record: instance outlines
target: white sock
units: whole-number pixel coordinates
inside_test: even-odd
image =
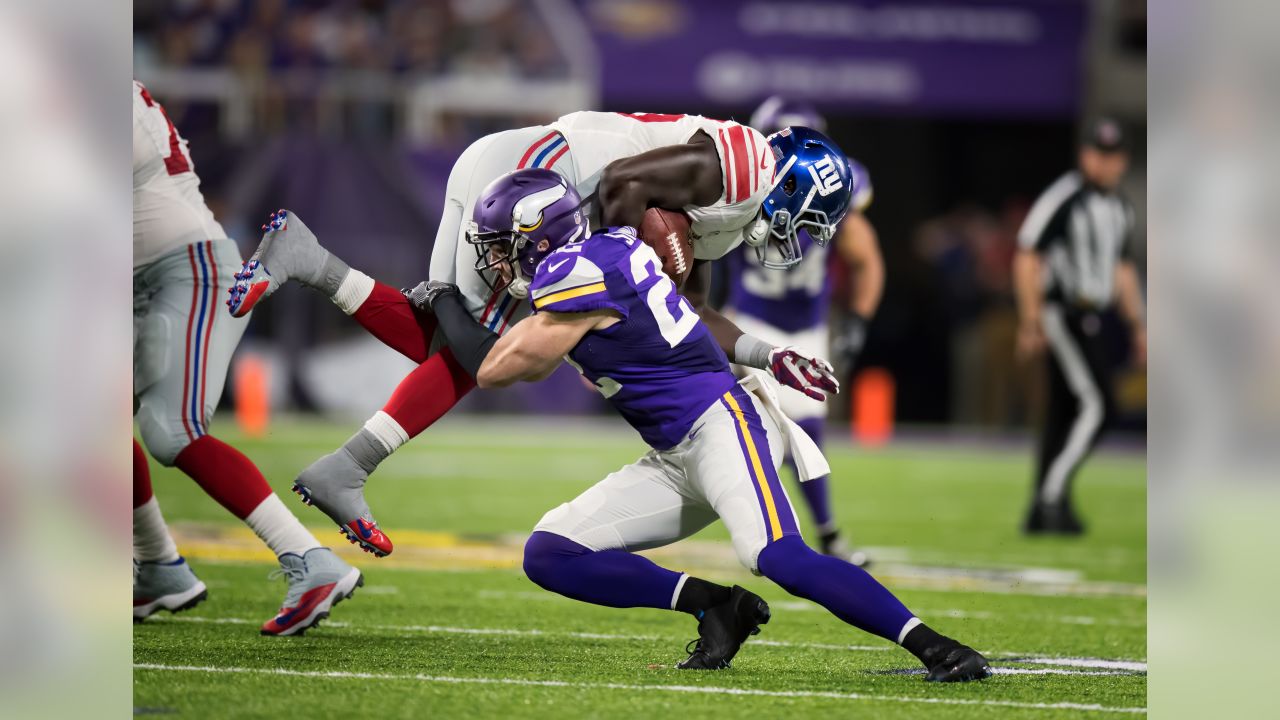
[[[682,573],[673,591],[670,606],[670,610],[676,610],[677,602],[685,583],[689,577],[687,573]]]
[[[385,411],[379,410],[363,425],[364,429],[370,432],[386,450],[388,454],[395,452],[398,448],[409,440],[408,434],[398,422]]]
[[[348,272],[340,284],[339,288],[331,299],[345,314],[352,315],[365,302],[374,289],[375,281],[364,273],[352,268]]]
[[[301,555],[311,549],[322,547],[318,541],[285,506],[275,493],[270,493],[245,519],[246,523],[277,556],[287,553],[294,553]]]
[[[174,562],[180,558],[175,544],[164,521],[157,499],[153,496],[147,502],[133,510],[133,548],[134,558],[139,562]]]
[[[897,638],[897,642],[900,646],[910,632],[917,627],[923,624],[921,620],[914,616],[908,620],[900,631]]]

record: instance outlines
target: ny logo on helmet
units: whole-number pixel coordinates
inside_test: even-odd
[[[824,197],[841,188],[842,183],[835,165],[830,155],[824,155],[821,160],[808,166],[808,170],[812,177],[819,195]]]

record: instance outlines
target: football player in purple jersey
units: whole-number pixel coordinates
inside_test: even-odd
[[[848,162],[852,193],[851,209],[839,226],[834,247],[851,271],[851,289],[848,310],[836,318],[829,317],[832,280],[828,267],[827,246],[815,244],[806,232],[799,237],[803,252],[801,262],[781,273],[764,267],[753,252],[738,248],[728,257],[730,281],[725,313],[744,331],[769,342],[825,354],[830,344],[841,371],[851,371],[863,346],[867,324],[879,305],[884,283],[884,267],[875,230],[862,213],[872,200],[872,187],[866,168],[850,158]],[[819,546],[823,552],[865,567],[868,561],[866,553],[849,549],[831,509],[829,480],[826,476],[799,484],[819,534]],[[806,126],[825,132],[825,120],[809,105],[774,96],[765,101],[752,115],[751,125],[766,135],[790,126]],[[828,405],[790,389],[778,389],[782,408],[821,447]]]
[[[798,236],[804,230],[820,245],[832,238],[851,201],[850,180],[842,152],[828,138],[809,128],[788,128],[769,138],[739,123],[688,115],[584,112],[566,114],[552,124],[494,133],[473,143],[455,163],[446,187],[444,211],[432,250],[430,278],[458,284],[473,315],[500,335],[531,311],[524,272],[502,277],[468,251],[471,217],[481,192],[494,180],[511,169],[543,169],[563,177],[588,204],[581,213],[599,215],[602,224],[636,226],[648,207],[683,212],[690,220],[695,276],[687,293],[723,347],[737,363],[778,373],[791,385],[819,398],[837,386],[827,361],[747,335],[704,303],[709,264],[742,243],[750,244],[768,267],[785,268],[802,260]],[[318,290],[382,342],[418,363],[383,406],[343,445],[304,469],[293,489],[331,518],[351,542],[380,557],[393,551],[393,542],[377,523],[364,495],[365,482],[383,460],[442,417],[476,386],[447,345],[438,341],[433,316],[413,310],[401,292],[364,274],[327,250],[296,214],[283,209],[272,215],[258,248],[236,277],[227,302],[231,314],[239,318],[291,280]]]
[[[574,499],[546,513],[525,545],[524,572],[545,589],[585,602],[618,608],[641,607],[687,612],[697,618],[699,637],[678,668],[725,669],[746,639],[770,619],[769,607],[759,596],[739,586],[728,587],[659,566],[635,551],[667,545],[689,536],[718,519],[724,521],[741,564],[794,594],[818,603],[849,624],[902,645],[922,662],[929,681],[965,681],[985,678],[992,672],[982,654],[925,626],[893,594],[862,569],[807,547],[777,470],[784,452],[791,450],[804,477],[826,474],[826,461],[801,429],[783,415],[770,391],[752,377],[741,382],[731,373],[723,344],[665,274],[657,254],[627,226],[607,228],[586,236],[575,190],[551,172],[516,171],[488,186],[477,205],[473,235],[481,253],[508,274],[534,269],[528,292],[535,312],[500,337],[469,314],[456,285],[432,280],[410,292],[410,302],[433,313],[460,361],[484,388],[543,379],[567,358],[640,434],[652,449],[638,461],[613,473]],[[812,371],[801,358],[799,371]]]

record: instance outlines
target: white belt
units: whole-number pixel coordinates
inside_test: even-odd
[[[755,394],[784,436],[784,452],[790,452],[794,461],[799,479],[805,481],[829,475],[831,471],[828,462],[817,445],[800,426],[785,415],[781,410],[773,389],[766,383],[762,382],[759,374],[751,373],[739,382],[745,391]]]

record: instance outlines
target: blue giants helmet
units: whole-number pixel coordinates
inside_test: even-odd
[[[804,127],[788,127],[770,135],[768,140],[775,158],[776,169],[773,188],[764,200],[761,210],[762,219],[746,234],[746,242],[754,247],[761,264],[770,269],[785,269],[800,263],[802,250],[798,235],[804,229],[816,243],[825,247],[834,235],[836,227],[850,208],[853,186],[850,169],[845,155],[832,140],[815,130]]]
[[[544,168],[515,170],[494,180],[480,193],[465,234],[466,240],[476,249],[477,259],[474,268],[494,293],[504,289],[517,298],[524,298],[539,263],[554,250],[585,237],[588,229],[581,198],[575,188],[557,173]]]

